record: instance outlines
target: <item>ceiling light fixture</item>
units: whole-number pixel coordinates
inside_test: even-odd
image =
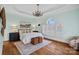
[[[37,16],[38,17],[43,15],[43,14],[39,9],[39,4],[36,4],[37,8],[37,9],[33,11],[33,16]]]

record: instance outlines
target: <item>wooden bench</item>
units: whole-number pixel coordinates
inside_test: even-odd
[[[42,43],[43,42],[43,38],[41,37],[36,37],[31,39],[31,43],[35,45],[35,44]]]

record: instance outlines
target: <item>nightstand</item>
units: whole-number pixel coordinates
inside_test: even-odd
[[[12,32],[10,33],[9,34],[9,41],[19,41],[20,40],[19,33],[20,32]]]

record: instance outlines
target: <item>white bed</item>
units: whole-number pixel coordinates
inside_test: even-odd
[[[35,33],[37,32],[33,33],[35,32],[30,32],[30,31],[24,28],[23,28],[19,30],[20,40],[25,44],[30,43],[32,38],[37,37],[43,37],[42,33]]]
[[[22,23],[24,24],[20,24],[19,32],[20,38],[21,41],[25,44],[30,43],[32,38],[37,37],[43,37],[42,33],[38,33],[34,32],[36,33],[32,32],[31,24],[29,24],[25,23],[26,24]]]
[[[21,34],[20,32],[20,40],[25,44],[30,43],[32,38],[37,37],[42,37],[44,36],[40,33],[23,33]]]

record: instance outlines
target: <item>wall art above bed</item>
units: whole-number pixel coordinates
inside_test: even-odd
[[[20,33],[28,33],[32,32],[32,28],[31,24],[25,23],[26,22],[22,23],[24,22],[20,23],[19,28],[20,29],[18,29]]]

